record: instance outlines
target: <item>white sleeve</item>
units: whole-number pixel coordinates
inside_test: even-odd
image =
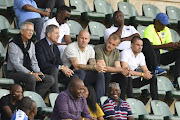
[[[122,62],[123,61],[128,63],[129,55],[126,51],[127,50],[122,50],[124,51],[120,52],[120,61]]]
[[[140,55],[141,59],[140,66],[142,66],[146,65],[145,58],[144,54],[142,52],[140,53],[141,57]]]
[[[104,32],[104,41],[106,44],[108,37],[109,39],[110,33],[107,28]]]
[[[67,23],[65,23],[65,35],[70,35],[70,29]]]
[[[131,33],[132,35],[138,33],[140,36],[140,33],[133,27],[135,26],[131,26]]]
[[[46,23],[44,23],[43,26],[41,33],[40,38],[41,39],[45,38],[45,35]]]

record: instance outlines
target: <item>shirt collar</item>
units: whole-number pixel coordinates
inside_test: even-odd
[[[75,100],[71,93],[70,94],[70,90],[68,88],[67,92],[71,99],[74,100]],[[77,100],[82,99],[83,95],[81,98],[75,99]]]
[[[134,57],[136,58],[139,54],[138,52],[137,56],[135,56],[131,48],[129,48],[131,53],[130,54]]]
[[[49,46],[53,44],[48,40],[48,39],[46,36],[47,43],[48,41]]]
[[[76,44],[78,51],[84,52],[88,50],[87,46],[89,45],[87,45],[84,50],[84,51],[81,50],[78,45],[78,42],[76,42]]]
[[[123,101],[120,97],[119,100],[119,107],[122,103]],[[109,97],[109,99],[116,103],[112,98]],[[117,105],[118,104],[116,104],[116,105]]]

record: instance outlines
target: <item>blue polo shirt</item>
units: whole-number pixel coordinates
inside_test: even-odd
[[[28,4],[29,5],[33,6],[34,8],[38,8],[36,2],[33,0],[14,0],[14,8],[15,14],[18,19],[18,25],[20,28],[21,23],[27,20],[27,19],[40,18],[41,18],[41,15],[39,14],[40,13],[27,11],[21,8],[24,8],[22,7]]]
[[[18,110],[18,111],[14,113],[11,119],[12,120],[28,120],[28,116],[21,110]]]
[[[102,107],[103,110],[105,114],[106,119],[107,118],[112,116],[116,116],[114,117],[118,120],[127,120],[129,116],[132,116],[132,112],[130,107],[128,103],[127,102],[120,99],[119,100],[119,105],[118,105],[110,98],[108,98],[104,103]]]

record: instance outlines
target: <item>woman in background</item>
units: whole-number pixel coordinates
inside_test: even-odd
[[[93,118],[93,120],[104,120],[103,115],[104,117],[104,114],[102,110],[98,104],[97,105],[97,100],[95,91],[93,87],[91,86],[87,86],[86,88],[85,86],[84,93],[83,94],[87,101],[88,106],[89,110],[90,113]]]

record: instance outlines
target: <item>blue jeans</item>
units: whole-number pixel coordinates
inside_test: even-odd
[[[92,85],[95,89],[97,98],[97,102],[100,103],[100,97],[104,96],[105,92],[105,82],[104,73],[100,73],[96,71],[88,71],[80,70],[76,70],[75,73],[76,78],[78,76],[83,82],[84,80],[85,85]]]

